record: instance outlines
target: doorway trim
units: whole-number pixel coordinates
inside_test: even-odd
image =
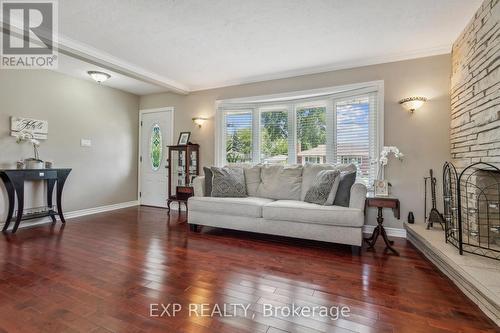
[[[141,194],[140,196],[141,188],[141,174],[142,164],[141,160],[142,152],[142,121],[143,115],[149,113],[164,112],[168,111],[170,115],[170,141],[172,145],[174,142],[174,121],[175,107],[164,107],[160,108],[143,109],[139,110],[139,120],[138,125],[139,129],[138,134],[138,152],[137,161],[138,165],[137,184],[138,184],[137,191],[137,200],[139,205],[141,205]]]

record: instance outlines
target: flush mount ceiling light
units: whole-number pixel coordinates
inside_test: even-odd
[[[193,122],[200,128],[201,128],[203,124],[204,124],[207,119],[208,118],[196,117],[191,119],[194,121]]]
[[[414,96],[416,97],[411,97],[405,98],[399,101],[399,105],[400,103],[404,108],[412,113],[416,110],[420,108],[428,99],[426,97],[418,96]]]
[[[108,74],[103,72],[97,71],[88,71],[87,74],[94,80],[99,84],[104,82],[110,78],[112,76]]]

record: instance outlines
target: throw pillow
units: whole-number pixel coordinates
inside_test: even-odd
[[[340,182],[340,175],[343,172],[339,171],[340,173],[338,177],[337,176],[330,192],[326,202],[325,201],[324,205],[329,206],[333,205],[334,200],[338,191],[339,186]]]
[[[340,172],[337,170],[323,170],[319,172],[314,180],[312,185],[307,192],[304,201],[321,205],[324,205],[328,198],[333,186],[335,181],[339,176]]]
[[[301,192],[301,196],[300,200],[304,201],[307,192],[311,186],[316,176],[320,171],[325,170],[337,170],[341,172],[348,172],[357,171],[357,167],[353,164],[315,164],[307,163],[304,165],[303,172]],[[325,205],[333,205],[337,191],[338,187],[338,183],[341,179],[338,179],[332,188],[332,189]]]
[[[349,207],[350,201],[350,194],[352,185],[355,183],[356,177],[356,172],[342,172],[340,176],[340,180],[338,188],[333,204],[337,206]]]
[[[213,177],[211,169],[207,167],[205,167],[203,168],[205,177],[204,181],[205,185],[205,191],[204,196],[209,197],[211,196],[212,188],[212,177]]]
[[[216,167],[210,167],[213,175],[212,182],[212,186],[211,197],[246,197],[247,195],[245,181],[244,172],[242,168],[226,167],[222,168]]]
[[[306,163],[303,168],[303,174],[301,188],[301,195],[300,200],[305,201],[305,196],[308,191],[313,184],[314,180],[315,180],[318,173],[324,170],[334,170],[333,166],[329,164],[316,164]]]

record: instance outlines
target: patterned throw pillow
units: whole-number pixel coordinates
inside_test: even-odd
[[[304,201],[307,202],[321,205],[325,204],[329,196],[331,190],[337,177],[339,177],[340,172],[337,170],[321,170],[317,175],[314,180],[312,185],[307,192]]]
[[[222,168],[216,167],[211,167],[212,175],[212,188],[211,197],[246,197],[247,195],[246,187],[245,182],[244,172],[243,168],[226,167]]]

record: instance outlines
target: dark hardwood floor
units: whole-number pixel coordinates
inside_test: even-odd
[[[187,332],[191,333],[258,332],[276,333],[291,332],[498,332],[498,328],[443,275],[405,240],[396,239],[395,246],[402,256],[384,255],[381,241],[373,252],[363,251],[361,257],[352,256],[350,247],[206,228],[200,233],[189,232],[183,216],[172,215],[169,220],[165,210],[147,207],[135,207],[116,211],[69,220],[65,227],[45,225],[19,230],[17,235],[0,235],[0,332]],[[277,314],[271,317],[265,314],[264,304],[283,307],[293,304],[309,308],[318,307],[349,306],[350,316],[334,320],[317,315],[293,317]],[[197,317],[188,313],[189,303],[198,304],[208,303],[211,310],[214,304],[241,304],[250,306],[248,311],[228,309],[226,314],[234,317]],[[150,317],[150,304],[178,303],[184,308],[174,316]]]

